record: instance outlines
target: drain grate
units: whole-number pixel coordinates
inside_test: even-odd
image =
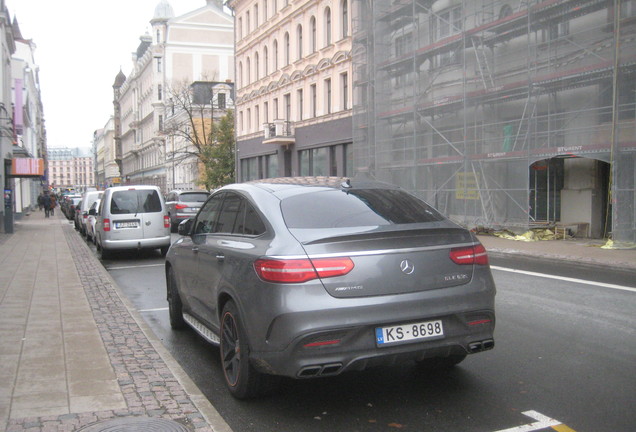
[[[101,422],[86,426],[78,430],[80,432],[190,432],[190,430],[183,425],[175,421],[160,418],[138,417],[132,417],[128,418],[120,418]]]

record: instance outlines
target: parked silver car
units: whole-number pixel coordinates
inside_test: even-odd
[[[471,232],[449,221],[426,203],[397,187],[367,180],[331,178],[281,178],[224,186],[208,199],[195,218],[178,225],[181,236],[171,247],[166,258],[167,297],[171,327],[178,330],[188,324],[209,341],[219,345],[226,385],[236,398],[254,397],[276,382],[276,375],[297,378],[315,378],[405,360],[446,367],[455,365],[471,354],[494,348],[495,289],[485,249]]]
[[[210,194],[208,192],[199,190],[173,190],[168,193],[165,198],[168,214],[170,218],[172,231],[176,231],[178,224],[184,220],[195,216],[202,204],[206,201]]]
[[[80,209],[80,213],[78,216],[78,222],[77,227],[79,231],[82,235],[86,235],[86,224],[88,217],[88,212],[94,202],[98,199],[100,199],[103,194],[103,191],[87,191],[82,194],[82,199]]]
[[[158,187],[146,185],[108,187],[104,192],[97,213],[97,218],[95,226],[95,236],[97,248],[103,258],[107,258],[113,251],[122,250],[160,249],[163,256],[167,253],[170,245],[170,223],[163,198]]]
[[[95,226],[97,219],[98,209],[102,199],[97,199],[91,206],[88,211],[88,215],[85,224],[85,232],[86,240],[92,242],[96,245],[95,232]]]

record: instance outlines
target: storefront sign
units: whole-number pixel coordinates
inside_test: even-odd
[[[13,158],[11,162],[11,167],[10,176],[15,177],[40,177],[44,175],[44,160],[40,158]]]

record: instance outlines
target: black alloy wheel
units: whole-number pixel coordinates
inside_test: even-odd
[[[169,315],[170,325],[172,329],[177,330],[183,329],[185,326],[185,322],[183,316],[181,299],[178,293],[176,278],[173,268],[171,266],[168,270],[167,279],[167,299],[169,307]]]
[[[233,301],[229,301],[223,308],[221,323],[220,355],[226,384],[232,396],[238,399],[247,399],[259,396],[275,388],[279,378],[260,373],[249,363],[249,348],[247,338],[236,306]]]

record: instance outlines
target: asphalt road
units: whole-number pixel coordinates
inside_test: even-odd
[[[636,380],[636,293],[593,283],[582,283],[527,273],[532,272],[596,280],[609,284],[635,286],[634,278],[612,272],[586,272],[575,267],[506,259],[490,259],[498,291],[496,304],[497,322],[495,349],[472,356],[452,371],[445,373],[426,371],[409,364],[345,374],[337,377],[303,381],[285,380],[279,392],[267,398],[245,402],[234,400],[225,390],[216,347],[207,344],[191,330],[175,332],[169,328],[162,257],[154,253],[126,254],[115,260],[103,262],[122,290],[174,357],[199,387],[235,432],[328,431],[476,431],[480,432],[550,430],[547,426],[560,424],[575,432],[632,431],[636,418],[633,402]],[[527,272],[511,272],[510,268]]]

